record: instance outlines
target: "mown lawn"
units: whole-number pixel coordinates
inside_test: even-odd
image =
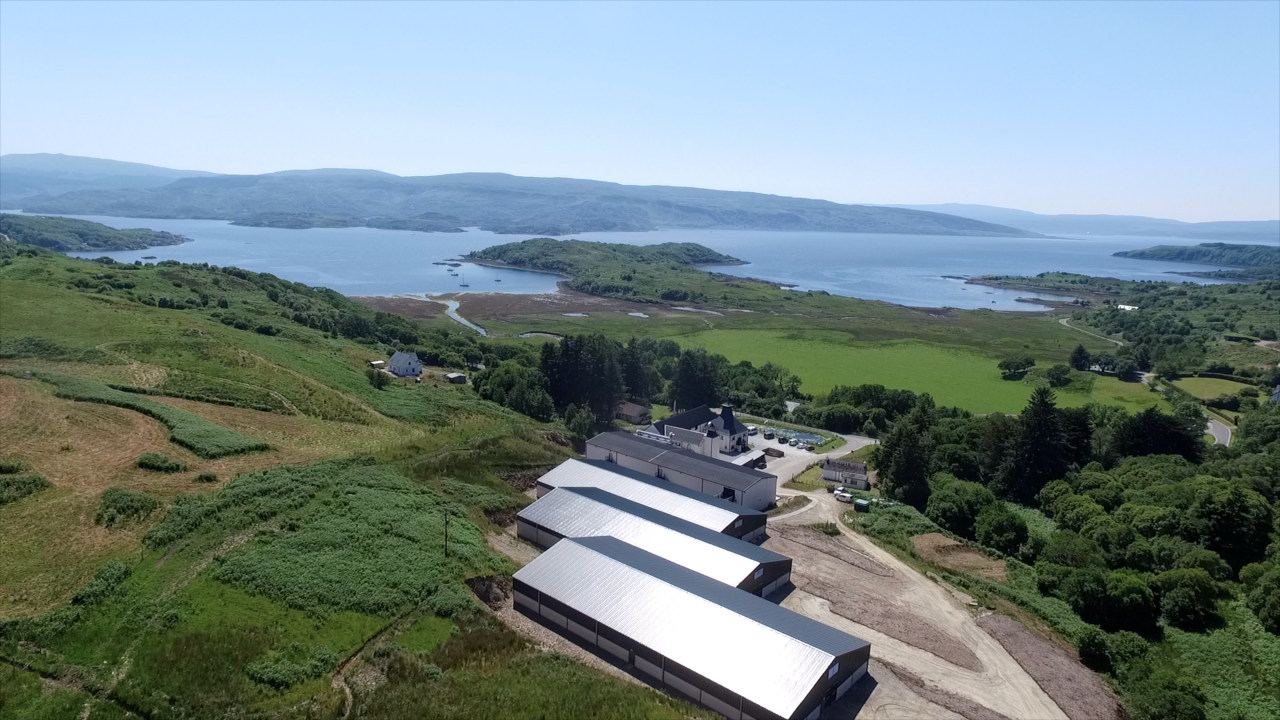
[[[1173,381],[1173,385],[1198,398],[1204,400],[1215,398],[1224,395],[1234,395],[1241,390],[1252,386],[1228,380],[1213,378],[1191,377]]]

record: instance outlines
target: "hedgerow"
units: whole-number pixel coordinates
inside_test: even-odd
[[[162,454],[154,453],[145,453],[137,460],[136,464],[139,468],[157,472],[168,473],[179,472],[187,470],[188,466],[180,462]]]
[[[59,373],[42,371],[30,371],[34,377],[57,387],[56,396],[67,399],[111,405],[136,411],[154,418],[169,428],[171,441],[192,451],[201,457],[210,459],[271,449],[269,445],[219,426],[189,412],[150,399],[146,397],[118,390],[92,379]],[[16,376],[19,371],[2,371]]]

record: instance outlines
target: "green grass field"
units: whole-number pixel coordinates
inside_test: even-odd
[[[1173,381],[1174,385],[1199,399],[1205,400],[1215,398],[1224,395],[1235,395],[1241,390],[1252,386],[1228,380],[1213,378],[1191,377]]]
[[[940,405],[958,406],[976,413],[1019,413],[1035,388],[1022,382],[1001,380],[996,358],[966,350],[915,341],[872,343],[850,341],[828,333],[801,331],[790,333],[748,330],[711,330],[679,337],[680,343],[724,354],[732,361],[749,360],[757,364],[770,361],[782,364],[802,378],[804,392],[821,393],[836,385],[877,384],[931,394]],[[1059,392],[1059,405],[1080,406],[1092,402],[1122,406],[1134,412],[1161,403],[1161,398],[1139,383],[1124,383],[1112,377],[1098,377],[1090,394]]]

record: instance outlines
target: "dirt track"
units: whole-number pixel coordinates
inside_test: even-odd
[[[836,522],[843,534],[834,540],[890,573],[867,572],[847,562],[835,561],[828,553],[788,540],[786,550],[794,559],[794,573],[804,582],[820,582],[814,589],[828,594],[828,586],[858,597],[864,612],[849,609],[838,595],[836,603],[799,588],[783,601],[784,606],[871,642],[873,656],[910,672],[913,681],[929,689],[933,699],[921,697],[905,681],[879,682],[858,711],[858,718],[905,717],[965,717],[981,720],[982,708],[1010,718],[1038,720],[1065,720],[1068,716],[1002,646],[978,625],[970,611],[949,591],[838,522],[841,514],[849,508],[818,492],[809,510],[781,520],[778,525]],[[927,707],[942,709],[939,699],[958,699],[951,709],[937,714]],[[911,621],[928,630],[914,637],[909,633]],[[795,531],[778,528],[778,538]],[[873,603],[892,609],[888,612],[871,607]]]

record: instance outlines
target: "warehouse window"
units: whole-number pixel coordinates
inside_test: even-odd
[[[838,673],[839,669],[839,663],[837,662],[832,665],[828,672],[828,678],[830,679],[834,677]]]
[[[757,568],[754,573],[753,576],[754,579],[759,579],[763,576],[764,572],[763,568]]]
[[[734,528],[738,528],[741,527],[742,523],[742,519],[736,519],[734,523]]]

